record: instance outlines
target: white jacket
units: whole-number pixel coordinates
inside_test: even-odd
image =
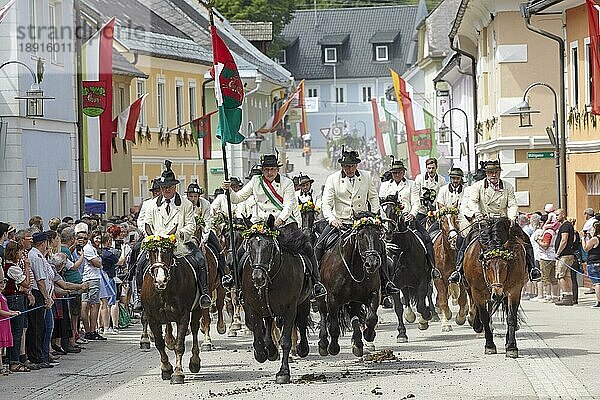
[[[515,219],[518,213],[518,208],[513,187],[505,181],[499,180],[500,189],[496,192],[485,178],[484,180],[474,183],[469,193],[469,209],[474,213],[478,212],[485,215],[495,217],[508,217],[511,221]]]
[[[393,180],[383,182],[380,187],[379,196],[381,198],[385,198],[388,196],[396,194],[398,195],[398,199],[404,207],[405,212],[410,212],[413,204],[419,204],[420,200],[417,192],[413,190],[414,182],[405,178],[404,180],[397,183]]]
[[[440,204],[445,207],[458,207],[465,192],[465,187],[466,186],[462,185],[457,188],[452,187],[450,183],[441,187],[436,199],[436,204]]]
[[[169,204],[170,212],[166,212],[166,203],[161,195],[153,200],[156,204],[147,215],[145,222],[149,224],[155,234],[164,235],[168,234],[176,225],[177,246],[175,250],[175,255],[178,256],[188,254],[189,250],[183,244],[190,241],[194,234],[196,229],[196,224],[194,216],[194,206],[190,201],[176,193],[174,197]]]
[[[331,174],[326,181],[322,201],[322,208],[323,216],[330,222],[338,219],[347,223],[353,221],[353,214],[361,212],[368,211],[367,202],[371,205],[371,212],[376,213],[380,212],[380,206],[378,194],[376,190],[371,176],[368,171],[361,170],[357,170],[357,174],[354,179],[354,185],[351,184],[350,179],[345,176],[342,171]]]
[[[301,220],[300,213],[298,209],[292,180],[279,174],[272,183],[273,188],[283,199],[281,210],[275,205],[267,195],[261,183],[262,176],[253,176],[251,180],[241,189],[237,192],[230,192],[231,202],[237,204],[243,202],[253,196],[256,202],[252,210],[251,218],[252,222],[266,221],[269,215],[273,215],[276,219],[279,218],[286,224],[293,222],[297,222],[301,227]]]
[[[156,201],[153,197],[149,199],[145,200],[142,204],[138,214],[137,222],[137,226],[143,236],[146,235],[145,227],[145,223],[148,215],[153,207],[156,207]]]
[[[219,194],[214,200],[211,205],[211,212],[213,217],[220,213],[226,216],[228,215],[227,202],[225,194]],[[233,204],[232,202],[231,206],[232,214],[234,218],[239,217],[237,210],[241,208],[241,204]]]

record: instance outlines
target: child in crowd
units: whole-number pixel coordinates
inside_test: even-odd
[[[4,348],[11,348],[13,345],[13,338],[10,323],[10,317],[19,315],[20,311],[11,311],[8,307],[7,300],[3,294],[8,279],[3,277],[0,281],[0,354]],[[7,376],[12,372],[8,368],[3,366],[2,361],[2,357],[0,357],[0,375]]]

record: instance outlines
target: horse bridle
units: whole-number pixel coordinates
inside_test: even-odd
[[[408,230],[408,224],[405,224],[405,230],[401,231],[396,231],[398,224],[393,220],[387,217],[387,214],[385,220],[383,221],[391,223],[395,226],[394,227],[393,231],[396,233],[406,233]],[[396,202],[390,201],[385,201],[381,203],[380,202],[380,207],[388,206],[389,205],[396,206]],[[404,219],[404,217],[409,214],[403,212],[398,214],[395,210],[394,212],[398,215],[399,219],[400,218]]]
[[[174,256],[172,256],[170,265],[165,264],[161,261],[149,265],[148,271],[153,280],[153,284],[154,284],[156,288],[156,278],[157,270],[159,267],[154,265],[160,264],[160,268],[162,268],[165,274],[165,285],[170,281],[171,274],[170,269],[176,265],[176,260]],[[156,290],[161,290],[160,288]]]
[[[358,231],[352,231],[345,239],[341,239],[338,243],[338,248],[340,256],[347,271],[353,281],[357,283],[362,283],[366,279],[367,273],[366,269],[363,263],[363,275],[360,280],[355,277],[352,272],[343,254],[342,249],[346,244],[352,237],[357,235]],[[373,255],[377,256],[381,265],[382,261],[381,256],[378,251],[374,250],[367,250],[363,252],[361,248],[360,243],[358,239],[356,239],[353,246],[352,253],[357,249],[362,262],[367,257]]]
[[[271,247],[271,252],[270,256],[269,261],[266,265],[262,264],[254,263],[251,255],[248,251],[248,259],[250,262],[250,266],[254,269],[258,269],[264,272],[267,278],[267,287],[278,274],[281,269],[281,265],[282,255],[280,247],[277,239],[273,237],[273,244],[269,247]],[[275,252],[277,252],[279,259],[279,267],[275,273],[272,277],[270,274],[273,263]],[[275,249],[272,248],[275,247]]]

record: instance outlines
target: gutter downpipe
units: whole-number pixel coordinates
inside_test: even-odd
[[[559,83],[560,87],[559,97],[560,109],[560,145],[559,149],[560,169],[560,176],[561,200],[560,207],[567,211],[567,190],[566,167],[566,121],[565,117],[566,113],[565,94],[565,73],[566,69],[565,64],[565,42],[561,37],[535,26],[531,25],[531,15],[525,4],[522,4],[521,11],[527,28],[534,32],[557,42],[559,47],[560,71]]]
[[[454,44],[454,40],[455,36],[449,36],[450,44],[450,48],[457,53],[466,57],[470,59],[472,64],[472,72],[468,75],[471,75],[472,79],[473,91],[473,112],[474,136],[474,147],[478,142],[478,133],[477,129],[478,119],[478,92],[477,87],[476,68],[477,64],[475,56],[468,53],[460,48]],[[478,163],[478,156],[477,152],[474,148],[473,155],[474,153],[474,164],[477,169]],[[470,147],[470,143],[467,143],[467,146]],[[473,173],[469,170],[469,174]]]
[[[211,78],[209,79],[205,79],[202,85],[202,101],[201,103],[202,115],[206,115],[206,85],[215,81]],[[208,197],[208,188],[209,184],[208,177],[208,165],[207,161],[203,156],[203,160],[204,177],[203,175],[204,181],[205,192]],[[199,148],[198,151],[199,153]]]

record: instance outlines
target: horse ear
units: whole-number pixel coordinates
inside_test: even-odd
[[[168,236],[175,234],[177,230],[178,224],[176,224],[171,230],[168,234]]]
[[[153,232],[151,227],[150,224],[146,223],[145,226],[145,228],[146,234],[150,236],[153,235]]]
[[[266,224],[269,229],[273,229],[274,227],[275,217],[271,214],[270,213],[267,219]]]

